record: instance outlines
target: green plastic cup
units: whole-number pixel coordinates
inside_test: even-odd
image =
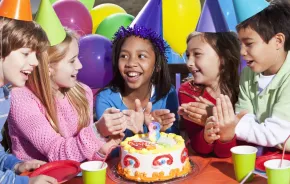
[[[238,146],[231,148],[232,156],[232,158],[234,166],[235,176],[237,181],[240,182],[249,174],[249,172],[253,171],[255,167],[256,154],[258,150],[256,147],[250,146]],[[251,181],[253,179],[253,175],[251,175],[247,180],[247,181]]]
[[[290,182],[290,161],[288,160],[283,160],[281,168],[279,168],[279,165],[281,161],[281,159],[273,159],[265,162],[264,165],[266,169],[266,173],[268,178],[268,184],[289,184]]]
[[[82,176],[84,184],[105,184],[106,182],[106,175],[107,163],[104,163],[103,167],[101,169],[102,161],[89,161],[81,164],[80,167],[82,170]]]

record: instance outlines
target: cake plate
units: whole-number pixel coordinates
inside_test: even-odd
[[[117,166],[120,160],[119,158],[115,158],[117,159],[113,159],[107,162],[108,165],[107,174],[113,181],[119,184],[148,184],[148,182],[140,182],[129,180],[121,176],[117,173]],[[185,180],[195,177],[199,173],[200,169],[199,167],[193,160],[189,159],[191,167],[192,168],[191,172],[184,176],[168,180],[164,181],[157,181],[151,182],[149,183],[160,184],[165,183],[167,184],[180,183]]]

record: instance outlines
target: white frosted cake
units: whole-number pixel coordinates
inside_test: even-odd
[[[184,140],[181,136],[171,133],[168,134],[161,132],[160,137],[156,143],[149,140],[148,134],[136,134],[135,136],[127,138],[121,143],[121,158],[120,162],[117,167],[118,174],[130,180],[134,180],[140,182],[146,182],[163,181],[182,176],[187,175],[191,171],[191,167],[189,161],[187,148],[185,147]]]

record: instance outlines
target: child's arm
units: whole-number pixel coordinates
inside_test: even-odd
[[[9,126],[18,130],[18,134],[29,142],[34,145],[34,149],[38,150],[42,155],[46,156],[48,161],[61,160],[69,159],[72,160],[82,161],[86,159],[93,159],[98,151],[104,143],[104,142],[97,138],[95,134],[94,126],[93,124],[80,130],[78,134],[74,136],[70,137],[64,137],[62,136],[54,130],[45,116],[44,112],[40,110],[41,105],[34,98],[32,94],[26,91],[19,89],[12,90],[11,107],[9,118]]]

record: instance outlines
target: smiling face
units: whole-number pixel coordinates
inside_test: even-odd
[[[120,73],[123,78],[125,82],[125,87],[131,89],[138,89],[142,87],[148,88],[151,83],[151,78],[154,71],[155,60],[156,60],[154,51],[152,46],[149,41],[135,36],[132,36],[127,38],[121,48],[121,51],[119,57],[118,66]]]
[[[263,40],[257,32],[252,29],[248,27],[249,28],[242,29],[238,32],[239,40],[241,41],[242,45],[241,52],[240,52],[243,58],[247,63],[247,66],[251,68],[255,73],[260,73],[264,72],[266,74],[272,74],[273,69],[276,68],[276,64],[281,64],[275,62],[277,58],[276,40],[275,37],[269,40],[268,44],[263,41]]]
[[[187,45],[186,56],[187,54],[187,66],[189,70],[192,74],[194,79],[193,78],[195,84],[197,84],[209,86],[217,83],[219,79],[219,73],[220,61],[218,56],[214,49],[205,41],[202,34],[198,34],[200,35],[193,36],[189,41]]]
[[[60,61],[54,64],[51,64],[50,68],[51,74],[51,79],[55,87],[60,88],[71,88],[75,86],[77,81],[77,77],[78,71],[82,68],[82,64],[80,62],[78,58],[79,49],[78,44],[76,39],[72,39],[72,40],[69,45],[67,52],[64,58]]]
[[[34,67],[38,65],[38,61],[36,57],[36,52],[31,50],[30,48],[21,48],[10,52],[10,54],[1,60],[0,64],[2,69],[0,74],[4,80],[4,84],[10,83],[14,86],[21,87],[23,87],[28,79],[28,75],[33,71]]]

